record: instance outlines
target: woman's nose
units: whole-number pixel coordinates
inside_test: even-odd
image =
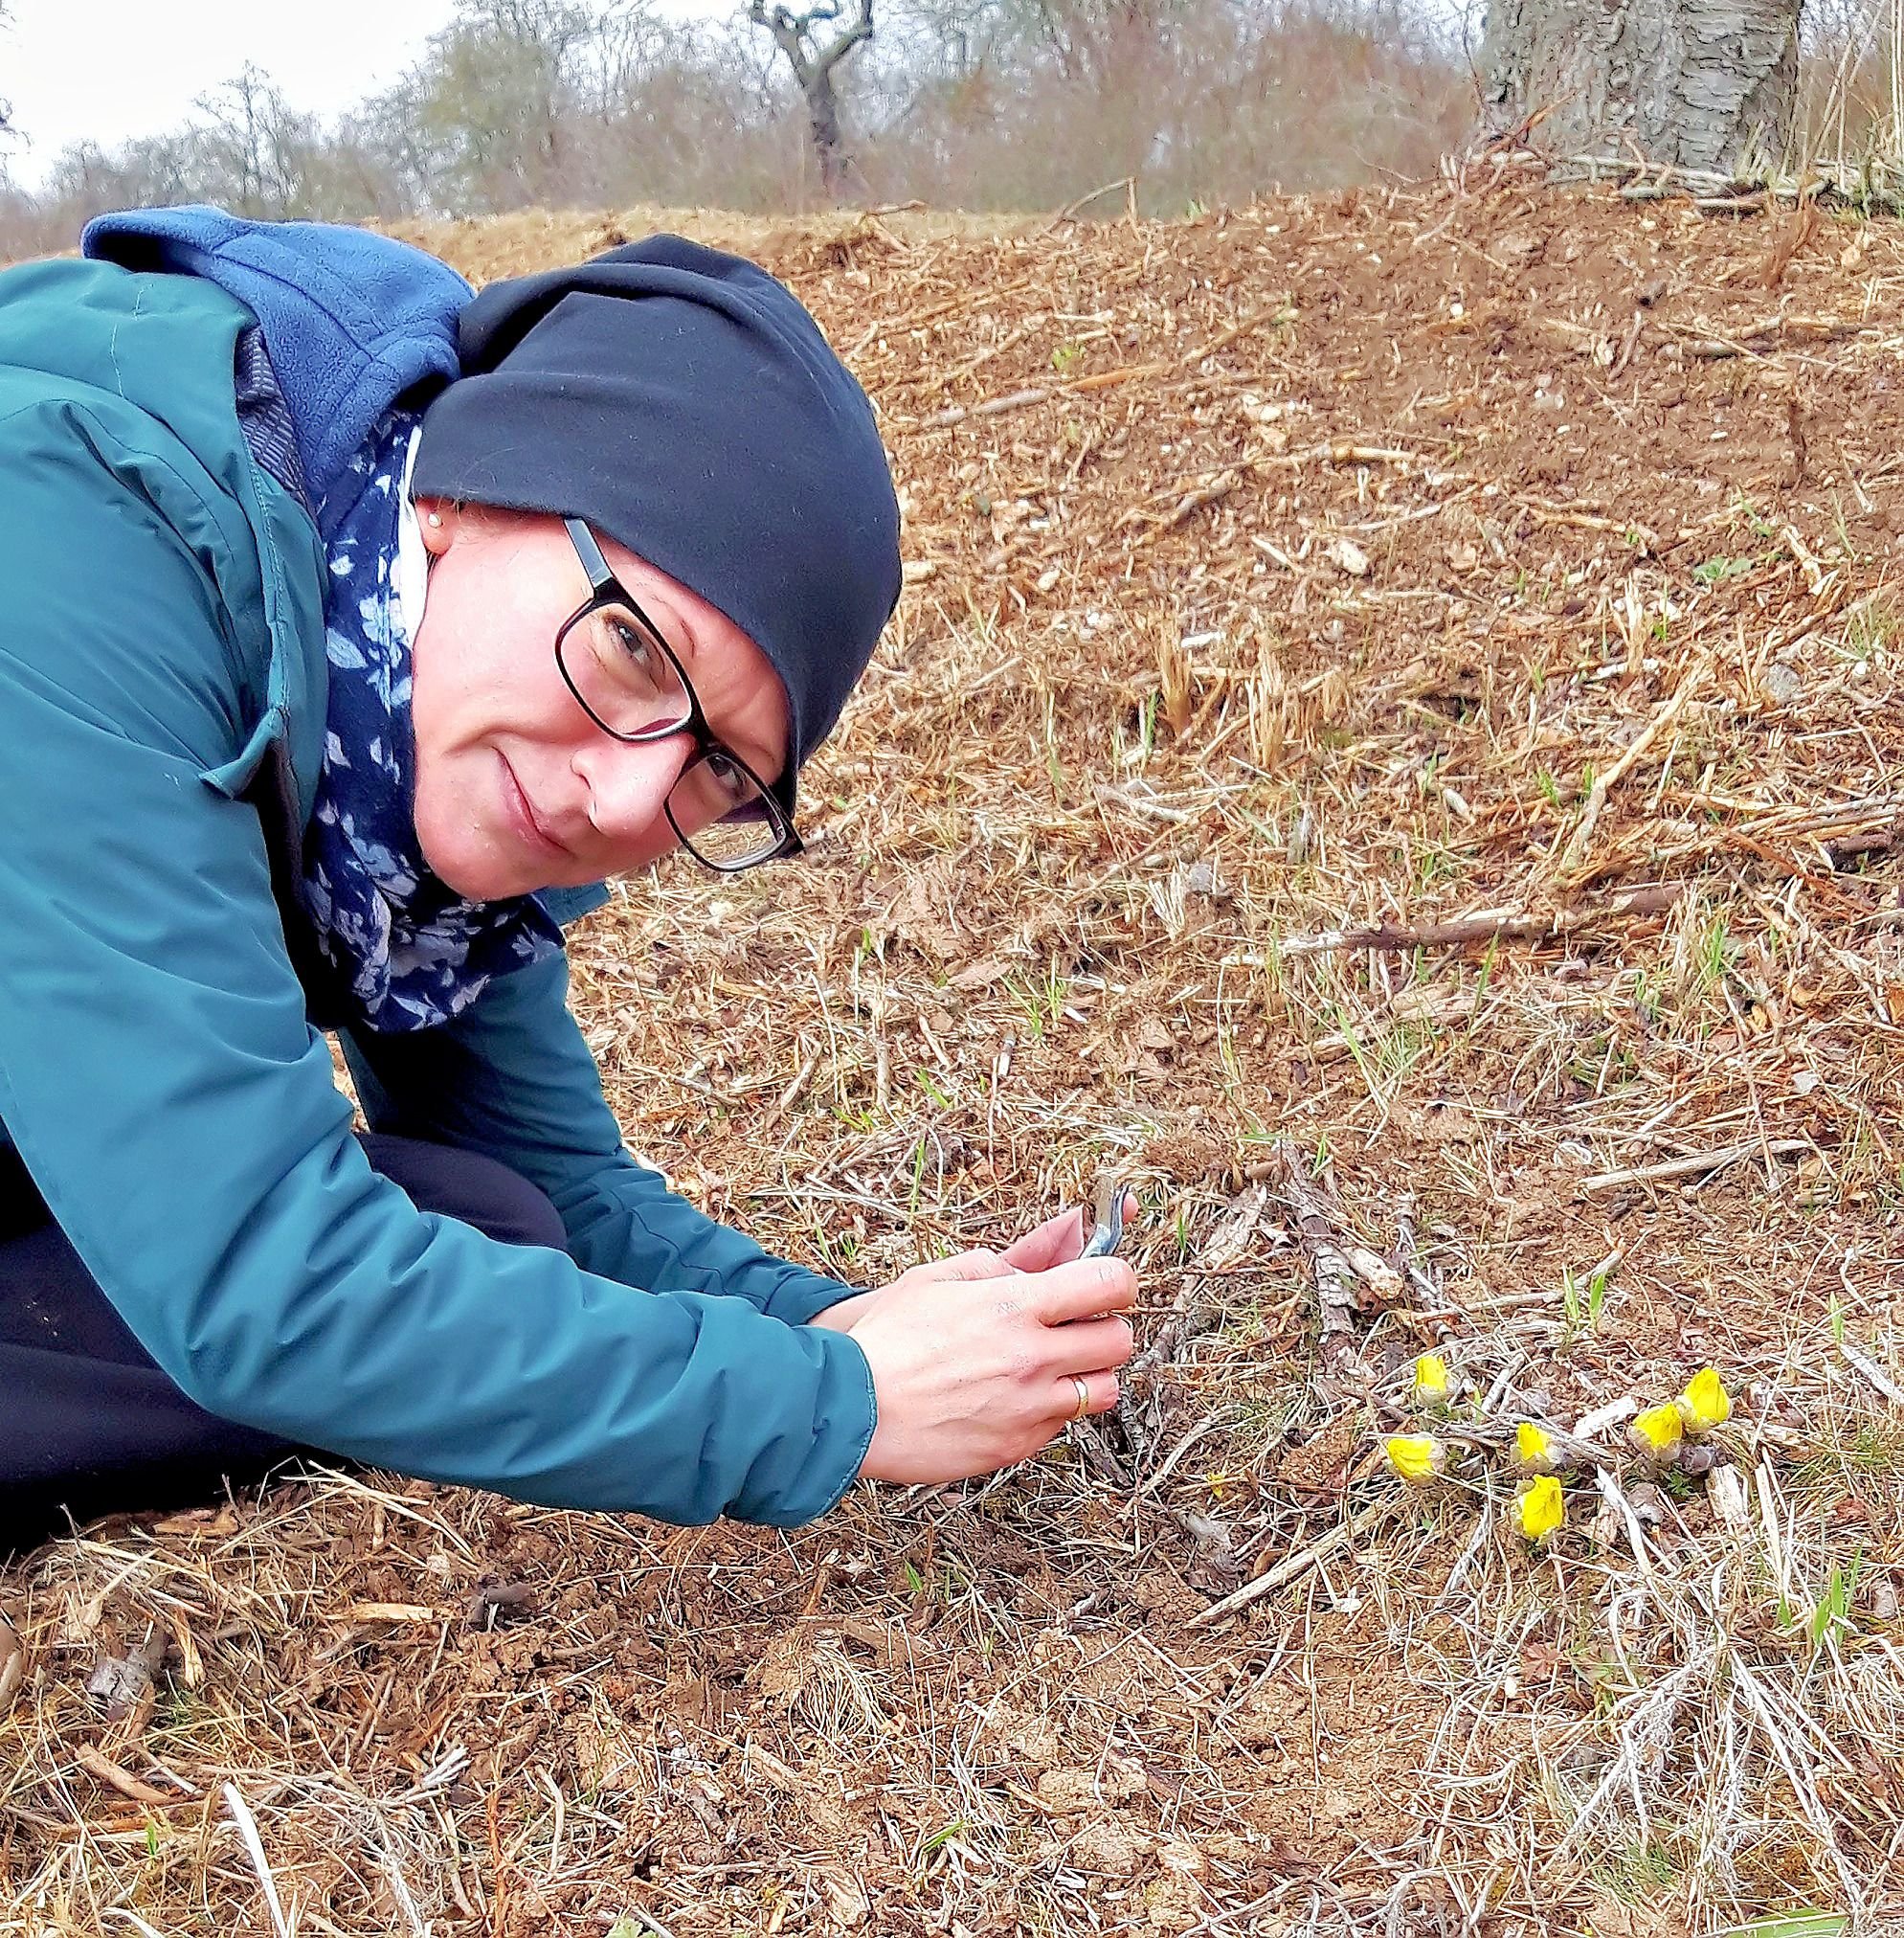
[[[618,847],[639,847],[657,827],[664,827],[664,804],[694,751],[685,732],[659,741],[636,743],[607,741],[605,745],[591,745],[577,762],[588,787],[590,820],[597,833]]]

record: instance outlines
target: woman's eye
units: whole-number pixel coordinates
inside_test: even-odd
[[[737,803],[751,797],[754,790],[748,777],[734,761],[717,752],[710,752],[706,757],[704,764],[720,793],[731,802]]]
[[[658,656],[652,644],[637,626],[626,620],[611,616],[608,621],[608,632],[620,659],[624,660],[638,672],[652,679],[658,671]]]

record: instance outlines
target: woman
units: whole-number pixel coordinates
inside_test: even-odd
[[[1077,1261],[1079,1221],[1052,1220],[1002,1254],[965,1253],[858,1295],[704,1219],[625,1152],[567,997],[559,923],[602,901],[604,876],[649,866],[678,847],[723,870],[795,854],[795,779],[862,671],[899,589],[896,503],[867,401],[793,296],[753,265],[668,237],[471,295],[443,264],[367,233],[182,210],[110,217],[87,231],[84,259],[16,267],[0,286],[0,1548],[34,1538],[60,1516],[176,1501],[302,1448],[556,1504],[794,1525],[827,1512],[858,1475],[907,1481],[962,1478],[1029,1455],[1071,1419],[1113,1404],[1135,1284],[1122,1264]],[[324,1029],[339,1031],[371,1134],[354,1138]]]

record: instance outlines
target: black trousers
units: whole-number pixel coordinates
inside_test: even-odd
[[[223,1483],[244,1484],[305,1449],[209,1414],[185,1396],[141,1347],[56,1225],[11,1146],[0,1144],[0,1560],[78,1521],[103,1513],[174,1507],[215,1498]],[[406,1138],[370,1135],[360,1139],[374,1168],[403,1187],[419,1209],[455,1217],[504,1242],[565,1248],[561,1219],[546,1194],[499,1162],[472,1154]]]

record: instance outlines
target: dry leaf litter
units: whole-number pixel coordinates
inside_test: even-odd
[[[0,1666],[0,1932],[460,1932],[1680,1934],[1809,1906],[1893,1931],[1904,1913],[1904,256],[1896,227],[1831,217],[1785,250],[1785,222],[1554,189],[1506,155],[1416,192],[1279,200],[1182,224],[990,224],[892,212],[792,225],[667,219],[758,253],[810,302],[877,399],[905,496],[907,594],[860,698],[810,783],[808,865],[714,883],[681,866],[626,886],[576,939],[576,1002],[630,1137],[702,1205],[793,1256],[870,1284],[929,1251],[1000,1239],[1121,1167],[1142,1189],[1140,1352],[1122,1410],[998,1479],[942,1490],[860,1489],[823,1524],[791,1535],[571,1516],[378,1476],[317,1475],[215,1509],[57,1541],[0,1575],[22,1649]],[[1711,1365],[1733,1401],[1700,1475],[1611,1453],[1536,1548],[1514,1476],[1552,1462],[1517,1421],[1618,1449],[1634,1415]],[[478,277],[542,266],[655,226],[648,211],[446,225],[423,237]],[[1429,1353],[1489,1451],[1483,1485],[1406,1490],[1381,1440],[1423,1426],[1415,1367]]]

